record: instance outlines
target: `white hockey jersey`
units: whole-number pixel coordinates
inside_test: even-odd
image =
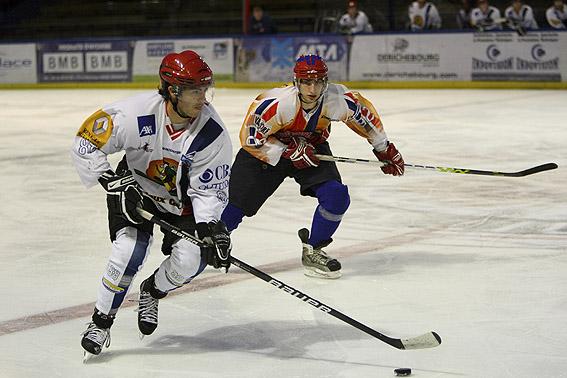
[[[130,97],[106,106],[94,113],[84,122],[75,138],[72,150],[72,155],[76,168],[83,183],[88,187],[95,185],[102,173],[111,168],[106,156],[124,150],[128,166],[140,187],[153,201],[160,211],[181,215],[193,212],[196,222],[207,222],[220,219],[221,214],[228,201],[228,188],[232,155],[232,146],[227,130],[212,105],[205,104],[199,116],[186,127],[179,130],[175,130],[168,116],[164,99],[156,91]]]
[[[329,83],[326,91],[315,108],[308,112],[302,110],[297,88],[292,85],[272,89],[260,94],[250,106],[240,132],[240,141],[243,148],[258,159],[274,166],[278,163],[287,145],[282,143],[275,135],[279,132],[302,133],[313,133],[320,134],[328,130],[332,121],[341,121],[359,135],[365,138],[378,151],[384,150],[388,143],[387,137],[378,113],[372,104],[359,93],[355,91],[349,91],[344,85]]]
[[[500,21],[501,17],[501,13],[497,8],[493,6],[489,6],[485,14],[480,8],[474,8],[471,12],[471,24],[475,27],[480,28],[486,31],[498,30],[502,30],[502,26],[500,22],[495,21]]]
[[[564,4],[562,9],[557,9],[554,5],[547,9],[546,14],[546,18],[549,24],[552,28],[559,29],[566,29],[567,25],[567,5]]]
[[[511,5],[504,11],[505,18],[519,25],[523,28],[533,30],[538,29],[538,26],[534,16],[533,10],[530,6],[523,4],[520,9],[517,13]]]
[[[342,30],[350,34],[367,33],[372,33],[373,29],[366,14],[362,11],[358,11],[356,16],[354,19],[347,13],[343,15],[339,20],[339,25]]]
[[[424,30],[437,29],[441,28],[441,18],[437,9],[433,3],[426,2],[423,7],[420,7],[419,3],[416,1],[409,6],[408,11],[408,16],[410,20],[410,27],[412,31],[419,31]]]

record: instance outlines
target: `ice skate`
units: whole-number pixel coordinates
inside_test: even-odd
[[[304,228],[298,231],[298,234],[302,242],[302,263],[304,267],[304,274],[307,276],[328,279],[335,279],[341,277],[341,265],[339,261],[327,255],[322,249],[327,246],[332,242],[332,238],[315,246],[310,245],[308,241],[309,237],[309,231]]]
[[[150,335],[154,332],[158,325],[158,309],[159,299],[155,298],[154,295],[161,298],[165,297],[166,293],[161,292],[154,287],[154,277],[153,275],[141,283],[140,290],[138,311],[138,326],[140,333],[140,339],[147,335]],[[151,295],[153,291],[154,296]]]
[[[110,335],[110,328],[102,328],[98,326],[93,322],[88,324],[87,330],[82,333],[83,337],[81,341],[81,345],[84,349],[83,363],[85,363],[93,356],[99,355],[104,347],[108,348],[110,344],[111,340]]]

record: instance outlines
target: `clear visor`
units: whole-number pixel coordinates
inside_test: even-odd
[[[177,95],[180,101],[189,101],[193,102],[203,100],[209,103],[212,102],[214,95],[214,87],[213,83],[201,86],[193,87],[179,87],[177,91]]]

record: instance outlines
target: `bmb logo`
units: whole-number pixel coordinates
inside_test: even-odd
[[[148,136],[153,135],[156,133],[156,124],[155,115],[152,114],[150,115],[139,116],[137,117],[139,133],[140,137]]]

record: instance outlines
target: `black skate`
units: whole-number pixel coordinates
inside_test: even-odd
[[[110,328],[102,328],[98,326],[93,322],[90,322],[88,325],[87,331],[83,332],[83,337],[81,341],[81,345],[85,351],[84,355],[83,362],[85,362],[93,355],[99,355],[104,347],[108,348],[110,344],[111,340],[110,335]]]
[[[304,266],[304,275],[312,277],[330,279],[335,279],[341,277],[341,265],[339,261],[327,255],[322,249],[327,246],[332,242],[332,238],[315,246],[310,245],[308,242],[309,236],[309,231],[304,228],[298,231],[298,234],[302,242],[302,263]]]
[[[158,325],[158,307],[159,299],[165,297],[167,293],[161,292],[154,287],[154,277],[153,275],[141,283],[140,288],[138,314],[138,328],[141,333],[140,337],[142,338],[146,335],[150,335],[154,332]]]

